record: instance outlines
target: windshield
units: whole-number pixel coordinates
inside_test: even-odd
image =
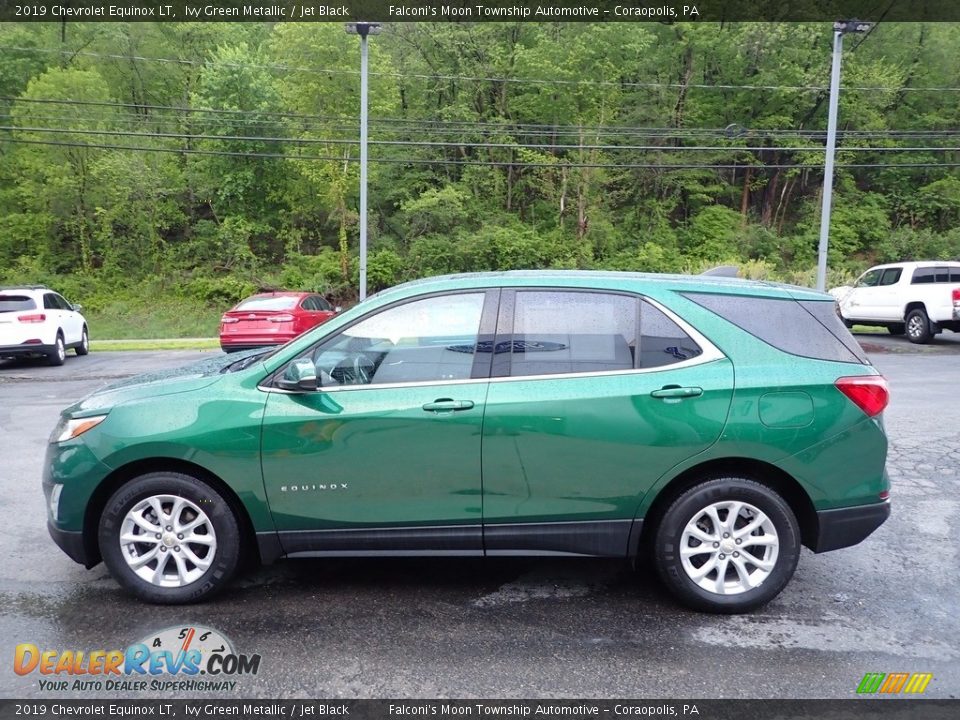
[[[286,310],[294,308],[297,304],[300,298],[296,296],[271,296],[269,297],[253,297],[243,301],[235,309],[235,311],[259,311]]]

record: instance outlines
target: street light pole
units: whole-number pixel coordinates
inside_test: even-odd
[[[359,266],[359,300],[364,301],[367,293],[367,192],[368,98],[368,35],[379,34],[381,27],[379,23],[367,23],[359,22],[346,24],[346,31],[351,34],[359,34],[361,43],[361,98],[360,121],[360,197],[359,220],[360,247]]]
[[[843,37],[842,30],[835,30],[834,35],[832,67],[828,119],[828,124],[822,200],[817,275],[817,289],[822,292],[826,290],[826,278],[830,220],[831,216],[836,137],[839,91]]]
[[[818,255],[817,280],[817,290],[826,291],[826,280],[830,222],[831,217],[833,184],[838,108],[843,39],[844,32],[862,33],[871,29],[871,24],[854,20],[834,22],[834,38],[826,147]]]

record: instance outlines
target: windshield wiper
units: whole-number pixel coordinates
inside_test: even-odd
[[[229,364],[223,368],[222,373],[236,372],[246,369],[256,362],[264,359],[269,356],[267,350],[242,358]]]

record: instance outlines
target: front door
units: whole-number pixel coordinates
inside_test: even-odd
[[[497,293],[475,292],[431,296],[383,308],[326,338],[299,357],[314,362],[320,386],[316,392],[287,392],[271,389],[262,429],[262,462],[266,493],[286,554],[328,554],[364,552],[482,554],[480,448],[482,422],[488,385],[490,353],[476,353],[485,305],[492,333]]]
[[[885,291],[878,288],[878,284],[883,276],[883,269],[874,269],[867,272],[859,278],[846,296],[840,300],[843,317],[848,319],[869,321],[883,319],[879,305],[880,299]]]
[[[644,494],[669,469],[715,443],[725,425],[733,387],[733,364],[691,328],[689,333],[657,306],[632,295],[564,290],[505,292],[483,432],[485,546],[488,554],[526,552],[626,556],[634,516]]]

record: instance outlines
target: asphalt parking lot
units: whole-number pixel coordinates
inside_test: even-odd
[[[884,335],[859,336],[877,366],[891,381],[892,400],[885,416],[890,436],[894,515],[861,546],[820,556],[804,551],[794,580],[777,600],[751,616],[717,617],[684,611],[660,588],[651,569],[632,571],[619,562],[557,559],[437,560],[404,559],[287,561],[242,577],[228,592],[208,604],[188,607],[144,606],[123,594],[101,566],[86,571],[62,554],[47,536],[40,478],[45,442],[62,408],[102,385],[132,374],[183,364],[213,352],[92,353],[52,369],[33,362],[0,362],[0,621],[0,697],[90,697],[90,693],[42,691],[36,675],[19,677],[10,668],[15,645],[27,641],[45,649],[118,649],[169,626],[201,625],[222,630],[240,652],[262,655],[259,674],[237,678],[235,697],[447,697],[850,698],[866,672],[928,672],[934,675],[925,695],[936,698],[960,698],[960,552],[960,409],[956,385],[960,372],[960,336],[947,334],[923,349]],[[125,697],[138,692],[94,693],[100,697]]]

